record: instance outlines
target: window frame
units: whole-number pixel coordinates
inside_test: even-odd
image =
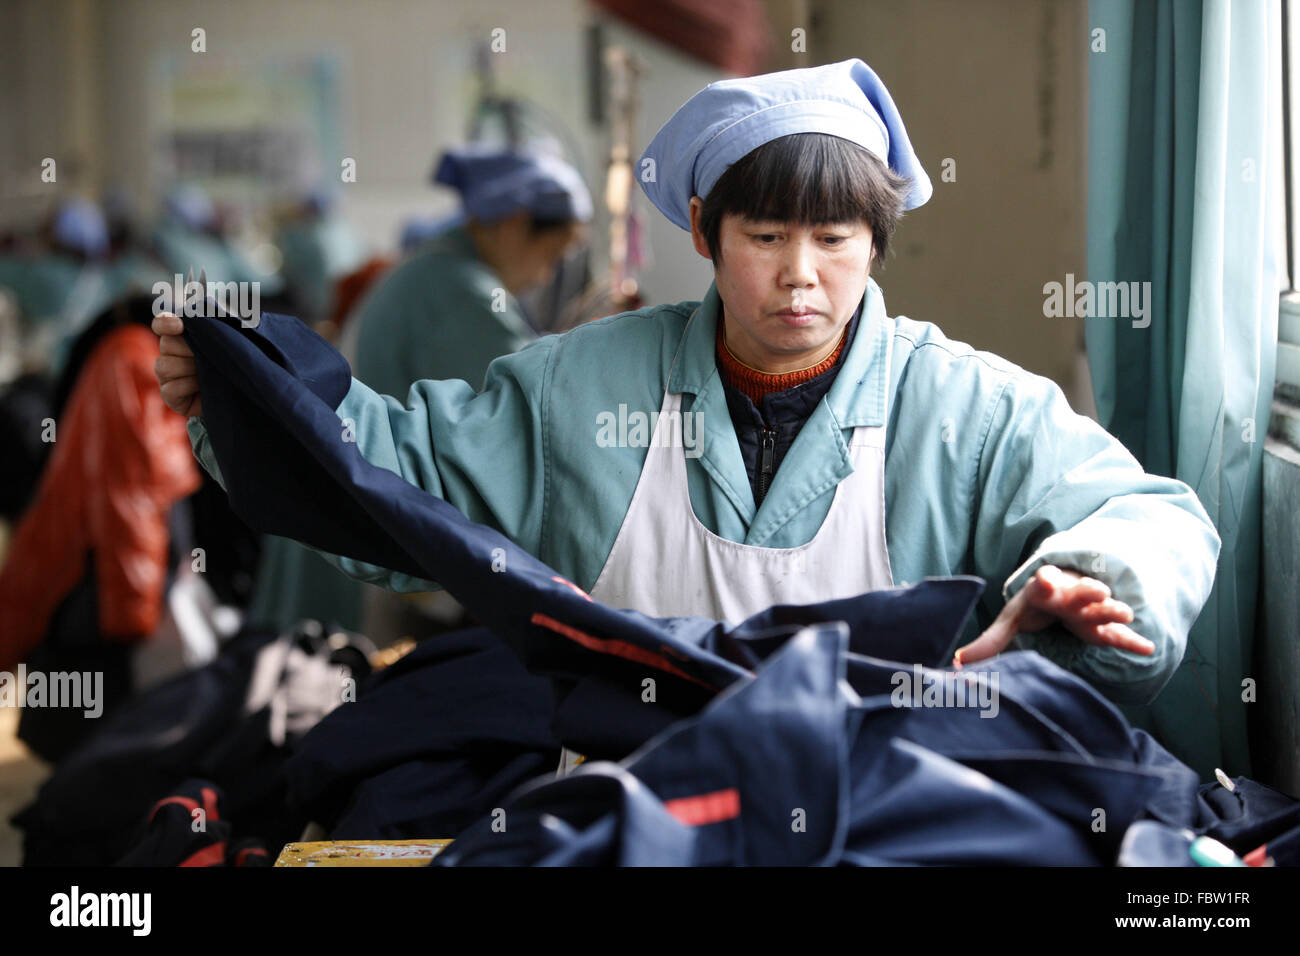
[[[1289,392],[1293,398],[1300,396],[1300,287],[1296,284],[1300,276],[1300,181],[1296,178],[1300,170],[1300,78],[1300,0],[1285,0],[1282,4],[1282,65],[1283,79],[1282,102],[1286,264],[1288,276],[1286,287],[1280,298],[1278,321],[1278,346],[1276,378],[1279,389]]]

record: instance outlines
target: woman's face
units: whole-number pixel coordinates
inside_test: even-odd
[[[723,304],[726,346],[744,364],[768,373],[788,372],[815,365],[832,353],[864,294],[872,258],[872,232],[867,222],[809,225],[793,223],[753,222],[728,212],[721,221],[719,236],[721,255],[715,266],[715,284]],[[692,238],[698,253],[709,258],[708,244],[698,224],[702,200],[695,196],[691,201]]]
[[[549,281],[565,255],[586,240],[586,225],[576,222],[534,233],[531,228],[531,215],[524,209],[513,215],[493,223],[478,226],[484,241],[479,246],[480,256],[493,267],[511,293],[517,295]]]

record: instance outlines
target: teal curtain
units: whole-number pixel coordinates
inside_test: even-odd
[[[1178,478],[1193,488],[1217,526],[1223,542],[1214,591],[1191,632],[1183,664],[1154,703],[1125,711],[1207,779],[1217,766],[1232,774],[1250,774],[1247,729],[1259,566],[1262,453],[1273,389],[1278,301],[1284,269],[1278,243],[1284,206],[1281,169],[1281,0],[1091,0],[1089,11],[1088,271],[1091,282],[1150,282],[1149,314],[1140,319],[1087,317],[1087,346],[1100,423],[1126,445],[1148,471]]]

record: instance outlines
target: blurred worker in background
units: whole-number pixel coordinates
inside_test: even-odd
[[[153,637],[164,616],[168,587],[183,555],[188,558],[189,544],[173,533],[173,506],[201,487],[183,423],[168,411],[153,381],[158,344],[150,329],[152,297],[140,296],[109,309],[95,326],[97,339],[75,372],[65,408],[57,412],[51,451],[29,506],[22,512],[0,574],[0,671],[13,672],[20,661],[37,672],[87,672],[97,675],[93,700],[86,708],[24,708],[18,734],[33,751],[55,762],[81,742],[134,688],[133,650]]]
[[[579,173],[562,159],[536,151],[477,145],[446,151],[436,168],[433,180],[459,191],[463,210],[373,285],[346,323],[340,348],[351,362],[355,376],[381,393],[403,398],[412,383],[425,378],[462,379],[479,389],[491,360],[519,349],[537,337],[515,296],[548,280],[567,252],[585,238],[585,224],[592,216],[592,201]],[[365,632],[381,645],[419,626],[425,616],[451,627],[462,622],[460,605],[444,592],[404,599],[372,587],[363,613],[363,587],[296,542],[267,537],[250,617],[269,626],[284,628],[307,616]]]
[[[274,241],[281,254],[281,270],[286,292],[299,318],[314,326],[331,316],[336,282],[359,267],[365,258],[364,246],[350,225],[336,213],[336,197],[326,189],[316,189],[307,194],[280,225]]]
[[[279,278],[250,261],[227,237],[217,208],[204,188],[192,183],[183,183],[170,190],[166,196],[158,220],[149,237],[150,246],[165,270],[162,279],[169,279],[176,274],[188,275],[191,268],[196,276],[202,271],[210,282],[259,282],[262,300],[279,293],[282,284]]]
[[[418,248],[369,292],[348,324],[355,328],[343,345],[358,378],[385,394],[402,396],[413,382],[427,377],[464,379],[478,389],[489,364],[495,357],[515,351],[537,336],[514,297],[547,281],[568,250],[581,241],[592,210],[591,198],[578,172],[562,160],[545,154],[480,146],[446,151],[435,172],[433,180],[458,190],[462,201],[462,216]]]
[[[113,299],[118,290],[108,267],[109,235],[104,213],[93,200],[72,196],[59,202],[43,226],[36,251],[0,256],[0,286],[8,289],[16,299],[29,352],[40,356],[56,376],[63,360],[63,344]]]

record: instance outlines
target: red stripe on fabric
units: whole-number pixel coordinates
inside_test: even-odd
[[[219,818],[217,804],[217,797],[216,793],[213,789],[206,787],[202,787],[201,794],[208,821],[217,821]]]
[[[248,855],[252,855],[269,856],[265,849],[255,848],[245,848],[239,851],[236,857],[235,866],[243,866],[245,859]]]
[[[666,801],[664,805],[668,812],[685,825],[697,826],[719,822],[737,817],[740,812],[739,792],[734,787],[705,794]]]
[[[571,639],[589,649],[598,652],[620,657],[666,671],[712,691],[716,690],[706,683],[679,669],[659,655],[640,647],[618,639],[603,639],[594,637],[539,612],[532,614],[531,622],[545,627]]]
[[[224,860],[226,852],[226,843],[222,841],[206,847],[196,852],[177,865],[181,867],[207,867],[221,864]]]
[[[559,576],[553,576],[552,580],[568,587],[588,601],[594,603],[594,600],[584,591],[575,584]]]
[[[151,822],[158,811],[164,806],[170,804],[178,804],[183,806],[192,813],[199,808],[198,803],[192,799],[187,797],[177,795],[161,799],[152,808],[149,815],[148,821]]]

